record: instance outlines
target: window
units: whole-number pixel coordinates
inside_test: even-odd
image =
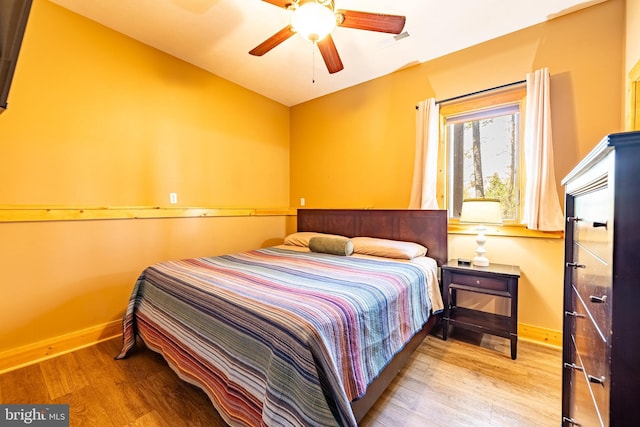
[[[524,107],[525,88],[523,84],[516,87],[492,91],[456,102],[445,102],[440,105],[441,127],[441,140],[444,144],[443,173],[443,192],[442,197],[452,219],[459,218],[462,202],[466,198],[500,198],[504,223],[518,223],[521,215],[520,202],[520,186],[523,168],[520,148],[522,131],[521,111]]]

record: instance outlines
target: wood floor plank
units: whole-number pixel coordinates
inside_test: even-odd
[[[105,427],[116,426],[119,424],[113,424],[110,415],[101,404],[103,394],[112,392],[109,390],[97,390],[94,386],[90,385],[55,399],[50,403],[59,404],[69,404],[69,414],[70,426],[84,426]]]
[[[156,410],[148,412],[141,417],[137,419],[126,425],[126,427],[146,427],[150,426],[159,427],[174,427],[166,422],[160,415]]]
[[[39,364],[49,395],[51,399],[56,399],[61,396],[68,394],[83,388],[89,385],[89,383],[85,376],[85,371],[80,364],[76,356],[77,353],[72,352],[50,359],[44,361]]]
[[[112,359],[116,351],[106,345],[88,347],[77,352],[79,358],[85,362],[83,368],[94,390],[100,391],[99,400],[95,403],[100,405],[109,416],[112,425],[125,425],[143,416],[149,411],[148,404],[140,394],[136,383],[129,380],[124,372],[120,369],[103,369],[107,366],[120,366]]]
[[[166,370],[157,373],[147,379],[148,381],[140,382],[138,387],[149,399],[150,407],[163,408],[162,415],[166,422],[171,425],[179,425],[186,419],[191,420],[191,426],[208,425],[203,423],[203,413],[212,417],[216,416],[215,411],[211,403],[201,391],[197,390],[190,385],[182,381],[172,371]]]
[[[106,380],[117,380],[124,381],[128,380],[127,375],[122,369],[103,369],[108,365],[115,365],[115,367],[120,367],[114,363],[114,356],[119,350],[119,346],[110,346],[109,343],[116,343],[115,339],[100,345],[96,345],[81,349],[76,352],[77,356],[83,361],[83,369],[86,373],[88,380],[93,384],[97,382],[102,382]]]
[[[0,375],[0,393],[2,397],[1,403],[9,404],[30,403],[45,403],[51,400],[40,366],[37,364],[24,367],[23,368]]]
[[[517,360],[511,360],[508,339],[467,332],[459,332],[454,329],[446,342],[436,335],[429,335],[360,424],[361,427],[398,427],[505,426],[558,427],[560,418],[561,369],[561,349],[520,341]],[[120,351],[120,338],[101,343],[52,360],[0,375],[0,403],[70,403],[71,426],[198,426],[227,427],[203,391],[179,378],[169,367],[161,356],[140,344],[126,359],[117,361],[112,358]]]

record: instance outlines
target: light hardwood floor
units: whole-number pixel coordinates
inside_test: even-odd
[[[443,426],[556,426],[560,425],[561,350],[520,341],[517,361],[509,358],[509,341],[501,338],[453,330],[448,341],[443,341],[437,336],[429,335],[412,358],[360,424],[364,427]],[[70,403],[71,426],[225,426],[204,393],[178,378],[159,355],[141,346],[125,360],[117,361],[112,358],[119,352],[120,339],[114,339],[24,368],[0,375],[0,403]]]

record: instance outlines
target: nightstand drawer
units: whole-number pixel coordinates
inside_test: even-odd
[[[508,280],[504,279],[505,280],[493,277],[484,277],[477,275],[469,275],[453,272],[451,275],[451,283],[468,286],[475,288],[480,288],[486,290],[490,290],[500,292],[508,292]]]

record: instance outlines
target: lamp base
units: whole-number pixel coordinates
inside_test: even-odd
[[[483,256],[477,256],[473,258],[473,265],[476,266],[485,267],[489,266],[489,261],[487,257]]]
[[[476,239],[477,247],[475,251],[477,255],[473,258],[473,265],[483,267],[489,266],[489,261],[485,254],[487,252],[484,246],[486,242],[486,237],[484,233],[487,228],[483,225],[479,225],[477,228],[478,233]]]

